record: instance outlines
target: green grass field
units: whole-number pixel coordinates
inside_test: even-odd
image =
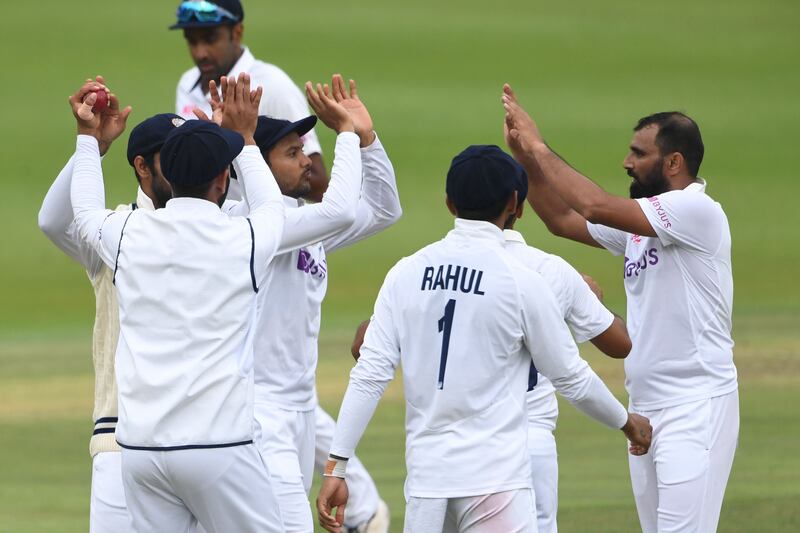
[[[674,1],[669,3],[575,1],[558,3],[514,0],[497,5],[476,0],[390,3],[367,2],[283,4],[248,0],[245,39],[257,57],[280,65],[297,81],[322,80],[335,71],[356,78],[396,168],[405,215],[396,226],[373,239],[330,256],[330,288],[324,311],[320,367],[322,403],[335,414],[351,364],[347,350],[354,325],[367,316],[384,274],[397,259],[442,236],[453,223],[443,204],[443,180],[451,157],[469,143],[502,143],[500,93],[502,82],[510,81],[554,148],[612,192],[626,193],[628,179],[620,169],[635,120],[653,111],[679,108],[699,121],[707,149],[701,174],[709,180],[709,193],[723,204],[732,225],[735,286],[735,356],[740,371],[742,431],[719,531],[759,532],[800,530],[799,420],[794,406],[800,399],[800,292],[795,285],[800,239],[794,206],[797,195],[795,143],[800,112],[800,4],[793,0]],[[135,106],[131,123],[173,108],[175,83],[190,61],[180,34],[167,31],[176,2],[150,0],[96,4],[44,1],[14,5],[0,38],[5,60],[1,91],[5,118],[0,127],[0,160],[5,166],[0,306],[0,532],[69,532],[87,530],[90,463],[88,452],[92,391],[90,344],[93,296],[84,274],[45,239],[36,226],[36,213],[49,185],[74,148],[74,123],[65,99],[86,77],[102,73],[123,102]],[[561,477],[560,522],[561,531],[637,531],[622,438],[563,406],[558,432]],[[399,382],[390,388],[359,451],[393,510],[394,531],[402,530],[403,406]],[[530,243],[560,254],[602,283],[610,307],[625,311],[619,262],[609,255],[553,238],[530,212],[519,225]],[[131,201],[136,183],[124,157],[125,135],[104,160],[108,203]],[[621,367],[588,349],[586,356],[623,400]],[[331,150],[333,135],[322,131],[323,146]]]

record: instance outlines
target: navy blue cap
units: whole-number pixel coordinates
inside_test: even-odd
[[[502,202],[507,201],[514,191],[518,191],[523,179],[527,191],[527,177],[522,167],[510,156],[495,145],[472,145],[453,158],[446,180],[446,193],[458,210],[478,211],[496,206]]]
[[[244,20],[243,8],[239,0],[189,0],[181,3],[176,10],[176,23],[170,26],[169,29],[213,27],[225,24],[235,24]]]
[[[292,132],[296,132],[301,137],[311,130],[315,125],[317,121],[317,117],[313,115],[294,122],[262,116],[259,116],[256,130],[254,134],[255,141],[262,153],[266,153],[271,149],[282,139]]]
[[[241,151],[244,145],[244,139],[240,134],[223,128],[212,122],[191,119],[170,133],[167,137],[161,149],[160,159],[162,172],[167,180],[172,184],[187,187],[197,186],[209,182],[226,169]]]
[[[170,132],[171,132],[186,121],[178,115],[170,113],[165,113],[153,116],[145,120],[139,124],[131,131],[128,142],[127,153],[127,158],[130,165],[133,167],[135,156],[146,156],[158,152],[161,148]]]

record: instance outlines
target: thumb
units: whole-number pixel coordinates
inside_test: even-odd
[[[123,124],[125,124],[132,110],[132,106],[126,106],[120,114],[120,120],[121,120]]]
[[[199,119],[205,121],[210,121],[209,117],[208,116],[203,110],[196,106],[193,110],[194,115]]]

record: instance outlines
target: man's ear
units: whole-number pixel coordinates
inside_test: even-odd
[[[458,217],[458,214],[456,208],[449,197],[447,195],[446,198],[446,205],[448,209],[453,216]]]
[[[510,197],[508,201],[505,209],[506,213],[510,215],[515,214],[517,208],[517,204],[518,192],[514,191]]]
[[[664,167],[663,171],[666,176],[673,176],[679,174],[686,169],[685,160],[683,156],[680,152],[673,152],[664,159]]]
[[[522,218],[525,204],[525,202],[521,202],[517,207],[515,213],[515,218],[518,219]]]
[[[143,156],[138,155],[134,157],[133,165],[136,173],[140,183],[140,185],[142,181],[146,181],[149,183],[153,178],[152,171],[148,166]]]
[[[232,41],[236,44],[240,44],[242,41],[244,28],[242,21],[232,26],[231,31],[231,37]]]

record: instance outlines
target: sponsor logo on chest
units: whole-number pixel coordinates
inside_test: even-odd
[[[314,278],[321,279],[325,279],[327,275],[327,261],[322,252],[319,257],[315,258],[307,248],[301,248],[298,252],[298,258],[296,266],[297,270],[305,273]]]
[[[640,236],[635,234],[630,237],[631,244],[627,247],[624,259],[624,269],[623,276],[626,280],[632,278],[639,277],[646,269],[655,267],[659,262],[659,255],[660,251],[659,247],[649,246],[650,239],[644,239]]]

